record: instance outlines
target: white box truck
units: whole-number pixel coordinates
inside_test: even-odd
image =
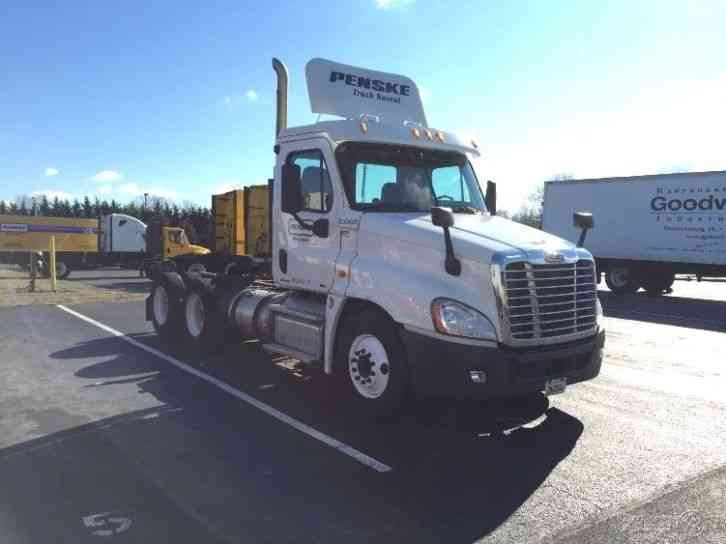
[[[596,227],[588,237],[586,247],[595,256],[598,272],[603,274],[608,287],[615,293],[632,293],[643,287],[649,294],[658,295],[670,290],[676,274],[695,274],[698,278],[710,276],[726,276],[726,171],[712,171],[595,179],[552,181],[545,184],[543,215],[543,231],[574,241],[578,235],[571,223],[574,211],[590,210],[595,217]]]
[[[315,59],[306,65],[311,111],[342,117],[305,126],[287,128],[287,69],[276,58],[272,63],[278,77],[277,126],[270,196],[272,254],[238,259],[221,274],[202,270],[203,259],[192,270],[169,260],[154,268],[151,294],[147,300],[146,315],[162,338],[195,349],[217,349],[225,338],[258,339],[266,351],[293,357],[305,363],[318,362],[347,393],[357,413],[376,415],[393,412],[411,390],[419,394],[482,398],[514,396],[536,391],[561,392],[567,385],[594,378],[600,371],[605,334],[596,293],[593,257],[588,251],[562,239],[496,216],[494,183],[483,189],[474,166],[480,154],[476,143],[428,126],[415,82],[406,77]],[[581,226],[588,227],[588,217],[581,216]]]

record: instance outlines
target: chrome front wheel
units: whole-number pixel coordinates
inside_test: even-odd
[[[362,334],[355,338],[348,353],[348,372],[353,385],[357,392],[362,396],[369,399],[376,399],[385,393],[389,383],[390,375],[390,368],[388,354],[380,340],[371,334]]]

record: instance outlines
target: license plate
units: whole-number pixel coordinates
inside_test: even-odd
[[[549,396],[559,394],[564,392],[566,388],[566,378],[556,378],[545,381],[545,395]]]

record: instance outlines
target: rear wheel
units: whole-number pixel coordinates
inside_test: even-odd
[[[661,273],[659,274],[650,274],[642,279],[642,285],[649,296],[660,296],[666,292],[670,292],[676,276],[672,273]]]
[[[175,298],[166,282],[155,283],[152,289],[152,321],[155,331],[165,340],[170,339],[178,329],[179,321],[179,313],[176,307]]]
[[[385,314],[375,310],[365,310],[359,314],[348,316],[341,325],[339,338],[336,344],[335,359],[337,380],[346,390],[351,401],[351,408],[355,413],[368,418],[390,417],[399,411],[405,400],[409,389],[409,373],[405,353],[403,349],[394,324]]]
[[[609,289],[616,294],[631,294],[636,292],[640,286],[632,269],[622,266],[610,268],[605,275],[605,281]]]
[[[186,295],[184,299],[184,316],[183,329],[186,345],[192,350],[198,353],[206,353],[213,352],[221,348],[223,344],[223,324],[215,311],[215,301],[212,294],[205,285],[200,283],[194,286]]]

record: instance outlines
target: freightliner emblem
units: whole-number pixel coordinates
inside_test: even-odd
[[[558,253],[549,253],[545,255],[545,262],[552,264],[556,264],[563,263],[565,259],[563,255]]]

